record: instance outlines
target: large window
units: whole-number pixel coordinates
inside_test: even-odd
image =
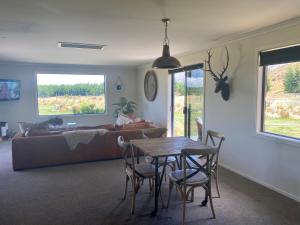
[[[38,99],[37,103],[38,107],[38,114],[42,116],[53,115],[65,115],[88,114],[95,114],[104,113],[106,110],[105,87],[105,75],[93,75],[61,74],[37,74],[37,83]]]
[[[260,65],[262,68],[262,81],[263,89],[262,87],[261,130],[263,132],[296,139],[300,139],[300,45],[291,47],[273,50],[260,53]]]

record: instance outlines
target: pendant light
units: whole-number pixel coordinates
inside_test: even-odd
[[[181,66],[180,62],[174,57],[170,56],[169,41],[168,35],[167,32],[168,24],[170,21],[170,19],[168,18],[163,18],[162,21],[165,25],[165,35],[163,43],[163,47],[162,56],[158,58],[153,62],[152,67],[152,68],[165,69],[172,69],[177,68]]]

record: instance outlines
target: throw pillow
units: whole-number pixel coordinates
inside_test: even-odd
[[[116,123],[117,126],[123,126],[125,124],[133,123],[133,120],[127,116],[123,114],[120,113],[118,116]]]

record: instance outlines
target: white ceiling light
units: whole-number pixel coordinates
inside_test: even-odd
[[[58,47],[65,48],[73,48],[90,49],[99,50],[103,50],[104,47],[108,45],[91,44],[81,43],[65,42],[58,42]]]

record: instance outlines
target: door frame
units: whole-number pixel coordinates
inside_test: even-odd
[[[169,70],[169,74],[171,75],[171,105],[170,109],[171,117],[171,136],[175,135],[174,134],[174,74],[177,73],[181,72],[185,72],[185,93],[184,112],[185,110],[184,117],[184,134],[186,137],[190,136],[190,127],[188,129],[188,126],[190,126],[190,116],[189,117],[187,116],[188,112],[187,101],[187,96],[188,92],[187,87],[187,82],[188,74],[191,70],[202,69],[203,71],[203,122],[203,128],[202,132],[204,131],[205,111],[205,102],[206,82],[206,75],[204,65],[203,63],[197,63],[199,64],[195,64],[188,66],[183,67],[177,69]]]

